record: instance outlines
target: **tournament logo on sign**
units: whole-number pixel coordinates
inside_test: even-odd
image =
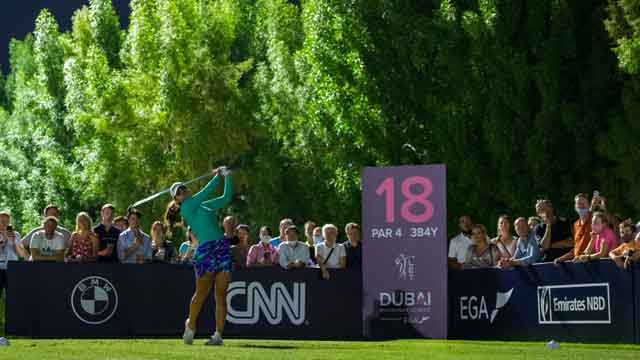
[[[116,312],[118,305],[118,294],[113,284],[103,277],[95,276],[91,276],[83,279],[75,286],[71,294],[71,303],[72,309],[77,318],[86,324],[97,325],[107,322]]]
[[[408,279],[410,280],[414,280],[416,272],[415,265],[415,256],[405,255],[406,254],[401,254],[395,259],[395,263],[398,269],[398,276],[400,280],[404,280]]]
[[[538,316],[539,324],[611,324],[610,303],[610,291],[608,283],[595,283],[593,284],[581,284],[546,286],[542,286],[538,287]]]

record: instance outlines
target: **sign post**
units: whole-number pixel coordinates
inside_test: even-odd
[[[447,335],[447,272],[446,189],[445,165],[428,165],[375,168],[364,168],[362,181],[363,187],[363,315],[364,334],[368,337],[423,337],[444,339]]]

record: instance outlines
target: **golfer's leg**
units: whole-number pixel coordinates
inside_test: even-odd
[[[196,279],[196,289],[191,301],[189,308],[189,312],[188,325],[192,330],[196,329],[197,320],[203,305],[207,297],[210,292],[214,279],[214,273],[206,273]]]
[[[227,292],[230,280],[230,272],[218,272],[215,276],[215,293],[216,315],[216,331],[221,335],[223,334],[226,319],[227,311]]]

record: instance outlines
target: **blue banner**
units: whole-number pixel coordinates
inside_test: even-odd
[[[565,264],[558,266],[551,264],[541,264],[526,268],[518,268],[510,270],[488,269],[453,272],[449,273],[450,329],[450,338],[467,339],[541,341],[550,340],[580,342],[630,343],[635,341],[633,275],[632,271],[621,271],[609,260],[584,264]]]

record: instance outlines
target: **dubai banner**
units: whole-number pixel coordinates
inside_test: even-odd
[[[407,166],[377,168],[369,167],[364,169],[362,183],[363,217],[363,316],[364,334],[368,337],[422,337],[444,339],[447,335],[447,263],[446,198],[446,172],[444,164],[443,165]]]

